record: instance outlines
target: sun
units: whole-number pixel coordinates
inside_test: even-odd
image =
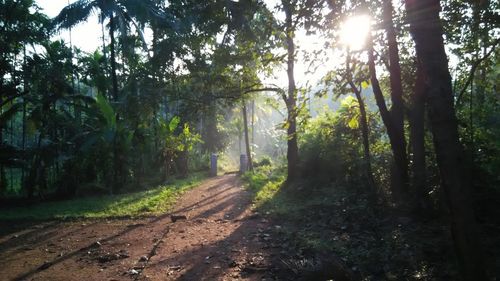
[[[363,48],[365,44],[366,39],[370,30],[370,17],[365,15],[361,15],[348,18],[341,26],[340,33],[340,39],[342,44],[348,46],[352,50],[359,50]]]

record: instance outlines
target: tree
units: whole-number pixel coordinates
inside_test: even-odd
[[[110,48],[111,64],[112,96],[115,102],[119,102],[119,95],[117,71],[115,32],[118,24],[123,34],[128,28],[128,24],[131,23],[135,25],[137,31],[140,33],[141,28],[135,23],[134,18],[145,19],[146,15],[151,17],[155,14],[151,10],[154,6],[152,1],[122,0],[111,0],[113,1],[99,0],[88,1],[86,0],[80,0],[65,7],[53,20],[53,26],[60,28],[70,28],[81,22],[86,20],[95,10],[99,10],[101,23],[109,19]],[[113,147],[114,153],[114,184],[115,188],[118,186],[120,179],[123,179],[122,170],[123,159],[124,155],[118,151],[119,144],[115,143]],[[120,120],[120,111],[116,110],[117,120]],[[119,140],[117,137],[115,140]]]
[[[445,43],[451,59],[453,58],[450,70],[455,98],[455,108],[458,120],[459,132],[465,155],[465,164],[471,167],[468,171],[472,179],[472,188],[478,198],[490,198],[499,182],[495,176],[500,166],[500,146],[498,142],[500,138],[500,131],[495,129],[499,127],[497,122],[499,109],[497,90],[498,71],[497,66],[498,62],[500,40],[498,36],[498,12],[500,5],[499,1],[464,1],[450,0],[442,2],[442,10],[441,15],[444,21],[450,23],[443,26]],[[479,204],[484,205],[485,201],[481,200]]]
[[[443,30],[439,16],[440,4],[438,0],[406,0],[405,4],[410,26],[410,32],[414,40],[417,58],[425,83],[428,112],[442,185],[451,211],[451,224],[454,243],[463,280],[486,280],[480,244],[476,233],[477,229],[473,210],[471,206],[469,183],[465,176],[462,148],[459,140],[458,125],[454,107],[451,79],[443,39]]]
[[[396,200],[400,201],[403,195],[408,190],[408,164],[406,152],[406,145],[404,125],[404,115],[403,92],[398,44],[396,36],[396,32],[393,21],[393,8],[391,0],[384,0],[382,5],[383,23],[386,32],[389,56],[389,74],[391,93],[391,97],[392,105],[390,111],[390,115],[392,122],[392,127],[388,133],[391,137],[391,145],[394,157],[393,170],[393,183],[392,190]]]
[[[367,42],[366,50],[368,55],[367,61],[371,87],[373,91],[376,103],[383,123],[386,129],[393,158],[391,162],[391,191],[395,203],[399,204],[408,190],[408,164],[404,123],[405,112],[403,96],[403,87],[398,43],[394,19],[392,2],[388,0],[373,2],[368,3],[364,1],[341,1],[333,3],[329,2],[331,11],[329,15],[329,19],[333,24],[338,26],[341,19],[339,16],[343,17],[347,14],[354,12],[373,15],[373,21],[380,21],[380,24],[374,24],[368,32],[366,40]],[[390,94],[390,108],[387,103],[381,83],[377,67],[378,61],[383,61],[387,69],[389,83],[388,87]],[[376,36],[380,34],[379,29],[384,32],[385,38],[381,40]],[[383,83],[386,76],[381,76]],[[354,29],[349,32],[355,32]]]
[[[287,180],[291,181],[298,177],[298,148],[296,127],[297,123],[297,113],[296,88],[294,73],[295,55],[295,48],[294,37],[295,27],[293,21],[293,15],[295,8],[293,4],[289,1],[282,1],[284,11],[286,16],[285,23],[285,30],[287,54],[287,66],[288,88],[288,94],[283,96],[286,106],[288,114],[286,126],[287,130],[287,155],[288,167]]]
[[[426,88],[422,72],[418,66],[417,67],[414,90],[411,96],[411,106],[409,115],[410,133],[410,141],[412,153],[412,186],[415,191],[417,211],[422,214],[430,211],[428,192],[426,173],[426,158],[425,135],[425,100]]]
[[[106,19],[109,19],[110,49],[111,57],[112,96],[116,102],[119,99],[118,92],[118,80],[116,70],[116,46],[115,33],[118,23],[122,26],[128,26],[128,22],[132,22],[140,32],[138,26],[134,21],[132,17],[142,16],[146,16],[144,12],[154,6],[152,1],[124,0],[114,0],[110,1],[102,0],[78,0],[78,1],[68,5],[53,19],[53,25],[59,28],[70,28],[86,20],[95,10],[99,10],[100,14],[99,20],[102,24]],[[152,12],[147,15],[155,15]]]
[[[287,181],[293,181],[299,176],[299,158],[297,128],[297,117],[299,113],[299,108],[297,104],[297,90],[294,71],[296,58],[296,46],[294,40],[296,31],[301,27],[308,28],[317,27],[317,12],[323,5],[323,1],[299,0],[281,0],[281,8],[285,15],[285,20],[280,28],[284,31],[284,45],[286,49],[286,67],[288,82],[288,88],[286,93],[282,93],[282,97],[285,103],[287,110],[287,119],[286,123],[287,135],[287,162],[288,166],[287,177]]]
[[[41,42],[47,39],[49,33],[47,29],[48,23],[47,17],[39,11],[32,0],[15,1],[13,0],[0,1],[0,20],[1,24],[0,29],[0,154],[5,155],[0,161],[0,194],[7,188],[5,172],[5,167],[14,164],[12,160],[20,158],[18,152],[15,146],[9,145],[4,137],[4,130],[9,121],[12,121],[18,111],[22,108],[24,113],[26,108],[26,97],[28,94],[28,86],[26,79],[26,45]],[[22,66],[20,66],[19,56],[23,58]],[[23,87],[18,87],[21,83],[21,77],[23,81]],[[25,120],[23,117],[23,127],[25,127]]]
[[[366,177],[371,190],[369,192],[375,195],[376,191],[376,185],[373,177],[370,152],[368,119],[367,115],[365,103],[363,97],[361,96],[362,86],[363,81],[359,82],[360,86],[357,86],[353,77],[351,67],[351,55],[348,49],[347,51],[346,58],[346,77],[347,83],[355,95],[359,107],[360,117],[359,117],[361,126],[360,127],[362,137],[364,162]]]
[[[253,166],[252,153],[250,147],[249,135],[248,130],[249,132],[248,125],[248,119],[246,101],[243,101],[243,107],[242,111],[243,117],[244,131],[245,145],[247,157],[248,166],[248,170],[252,171],[253,170]]]

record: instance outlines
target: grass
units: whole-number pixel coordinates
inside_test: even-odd
[[[136,217],[161,214],[170,210],[178,197],[183,193],[199,184],[205,177],[205,173],[196,173],[185,179],[177,180],[172,183],[165,185],[161,185],[145,191],[124,194],[93,197],[80,198],[62,201],[46,202],[31,206],[0,209],[0,220],[12,220],[27,219],[40,220],[55,219],[78,218],[99,218],[122,217]]]
[[[284,168],[277,168],[270,165],[266,165],[264,166],[256,167],[253,172],[248,172],[243,175],[243,181],[246,182],[247,186],[254,194],[254,202],[258,208],[264,208],[268,211],[279,208],[281,204],[286,203],[278,198],[278,193],[286,178]]]

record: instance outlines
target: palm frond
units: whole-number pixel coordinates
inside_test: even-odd
[[[52,21],[52,27],[56,29],[65,29],[73,27],[78,24],[87,20],[94,10],[98,8],[98,1],[94,0],[80,0],[70,4],[61,10],[61,11]]]
[[[130,15],[132,17],[137,19],[138,21],[143,22],[149,21],[152,18],[159,17],[158,10],[155,6],[154,2],[150,0],[121,0],[120,3]]]

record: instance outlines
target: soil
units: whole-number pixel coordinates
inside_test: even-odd
[[[28,222],[16,225],[11,223],[0,223],[0,280],[277,280],[295,279],[280,265],[281,256],[286,250],[281,247],[278,238],[274,236],[272,229],[278,226],[251,209],[251,195],[245,190],[236,175],[225,175],[207,180],[198,187],[187,192],[180,198],[173,212],[149,218],[34,222]]]

